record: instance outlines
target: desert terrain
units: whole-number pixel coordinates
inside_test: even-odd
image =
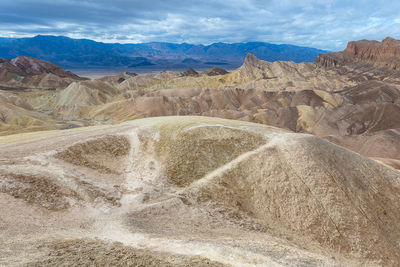
[[[18,57],[12,60],[0,59],[0,265],[11,266],[300,266],[398,266],[400,262],[400,80],[400,41],[388,37],[382,41],[351,41],[344,51],[320,55],[313,63],[297,63],[285,61],[266,62],[248,53],[241,67],[229,72],[218,66],[199,73],[194,70],[139,74],[129,72],[93,79],[80,77],[49,62],[29,57]]]

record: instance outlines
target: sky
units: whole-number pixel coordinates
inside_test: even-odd
[[[381,40],[388,36],[400,39],[400,1],[378,1],[353,0],[343,1],[321,0],[183,0],[15,0],[0,0],[0,37],[28,37],[42,34],[67,36],[73,38],[85,38],[105,42],[136,43],[157,41],[178,43],[209,44],[217,42],[224,42],[228,43],[258,41],[278,44],[282,43],[319,48],[334,51],[343,50],[348,41],[364,39]]]

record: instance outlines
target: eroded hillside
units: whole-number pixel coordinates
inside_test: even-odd
[[[400,261],[399,246],[400,231],[399,172],[314,136],[289,132],[281,129],[252,123],[213,118],[189,117],[166,117],[142,119],[113,126],[102,126],[1,137],[0,208],[2,233],[0,242],[1,264],[12,265],[26,264],[36,266],[69,264],[133,264],[179,266],[230,266],[331,265],[398,265]]]

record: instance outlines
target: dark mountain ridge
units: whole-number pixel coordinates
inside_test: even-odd
[[[19,56],[27,56],[53,62],[62,67],[72,69],[86,67],[134,67],[138,66],[179,67],[199,67],[211,62],[233,68],[241,65],[247,53],[251,53],[261,59],[269,61],[279,61],[310,62],[314,61],[318,54],[327,52],[319,49],[283,44],[279,45],[261,42],[235,43],[230,44],[224,43],[214,43],[210,45],[197,45],[184,43],[180,44],[161,42],[142,43],[134,44],[104,43],[86,39],[74,39],[62,36],[39,35],[31,38],[0,38],[0,57],[10,59]],[[187,58],[192,58],[197,66],[193,66],[193,62],[183,62]]]

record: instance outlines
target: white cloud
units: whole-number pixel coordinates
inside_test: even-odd
[[[116,0],[112,1],[104,0],[36,0],[34,4],[28,0],[1,0],[0,5],[0,35],[13,37],[46,34],[64,35],[75,38],[87,38],[107,42],[143,42],[158,41],[199,43],[260,41],[276,43],[287,43],[333,50],[342,50],[348,41],[359,39],[382,39],[388,36],[399,38],[400,30],[397,30],[400,19],[398,15],[400,4],[389,1],[380,1],[380,5],[373,1],[361,0],[350,1],[318,0],[295,1],[291,0],[205,0],[201,1],[159,0]]]

